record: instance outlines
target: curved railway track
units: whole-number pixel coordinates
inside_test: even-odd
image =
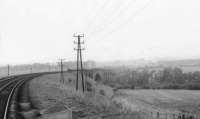
[[[0,119],[19,119],[17,118],[16,107],[16,99],[18,94],[18,90],[25,82],[34,78],[43,75],[41,74],[29,74],[25,75],[16,76],[9,78],[5,78],[5,80],[0,81]]]

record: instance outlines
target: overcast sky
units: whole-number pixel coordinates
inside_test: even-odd
[[[117,60],[138,59],[142,58],[146,59],[167,58],[200,58],[200,0],[114,0],[0,0],[0,64],[17,64],[37,62],[55,62],[60,58],[66,58],[66,60],[75,60],[76,52],[73,51],[74,47],[73,41],[77,39],[73,38],[73,33],[85,33],[85,43],[84,60],[88,60],[88,59],[101,61],[112,60]]]

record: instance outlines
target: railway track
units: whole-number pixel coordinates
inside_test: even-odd
[[[16,108],[17,106],[16,99],[17,101],[19,91],[18,90],[25,82],[34,78],[42,75],[42,73],[40,74],[31,74],[16,76],[9,78],[5,78],[5,80],[0,81],[0,119],[19,119],[18,117]]]

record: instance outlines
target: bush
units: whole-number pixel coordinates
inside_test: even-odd
[[[99,93],[104,96],[106,95],[104,90],[100,90]]]
[[[92,91],[92,84],[87,81],[86,82],[87,91],[90,91],[88,92]]]
[[[135,85],[131,85],[130,87],[131,89],[135,89]]]
[[[185,86],[183,86],[179,84],[164,84],[159,88],[164,89],[181,89]]]
[[[72,81],[71,77],[70,79],[69,77],[68,82],[71,83]]]
[[[187,85],[187,89],[196,90],[200,90],[200,84],[198,84],[192,83],[194,84],[189,84]]]
[[[96,74],[95,78],[95,82],[96,81],[98,82],[102,80],[100,74]]]

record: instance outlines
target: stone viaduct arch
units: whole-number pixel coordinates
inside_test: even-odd
[[[101,80],[108,80],[112,79],[115,75],[112,70],[102,69],[86,69],[83,71],[85,76],[91,78],[91,79],[100,81]],[[68,70],[71,72],[76,72],[76,70]]]
[[[96,81],[107,80],[108,80],[114,77],[114,73],[113,72],[109,70],[99,69],[91,69],[93,70],[89,70],[85,71],[85,75],[92,79]]]

